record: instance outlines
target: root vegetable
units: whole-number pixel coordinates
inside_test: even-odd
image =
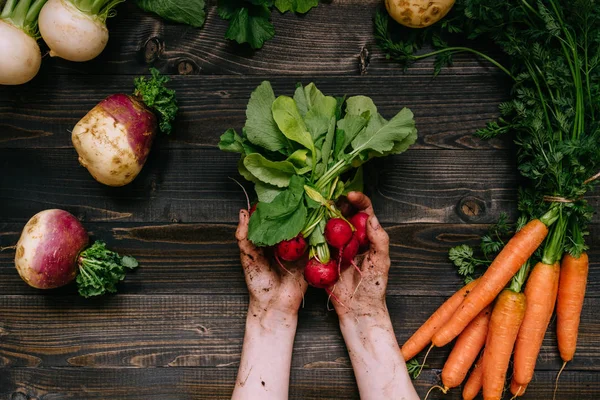
[[[277,246],[276,251],[278,255],[282,260],[287,261],[296,261],[300,259],[305,254],[307,247],[306,241],[301,234],[292,239],[280,242]]]
[[[328,221],[327,222],[324,233],[327,243],[333,247],[342,250],[344,247],[352,238],[353,233],[352,228],[346,221],[340,218],[333,218]]]
[[[122,94],[111,95],[96,106],[76,125],[72,132],[72,142],[79,156],[79,163],[85,167],[96,180],[109,186],[123,186],[134,180],[141,170],[149,154],[154,137],[159,129],[166,133],[170,133],[171,123],[177,111],[177,106],[173,91],[164,87],[169,78],[159,76],[158,70],[152,69],[152,79],[137,78],[135,82],[136,88],[133,96]]]
[[[6,2],[0,14],[0,55],[0,85],[18,85],[26,83],[36,76],[40,69],[42,57],[36,38],[37,24],[37,17],[40,10],[47,0],[38,0],[31,4],[31,0],[20,0],[19,2],[11,1]]]
[[[79,292],[82,296],[87,297],[116,291],[116,283],[125,278],[125,269],[131,269],[137,267],[137,262],[134,258],[126,256],[122,257],[115,253],[106,249],[104,243],[98,242],[86,249],[89,243],[89,237],[81,223],[71,214],[65,211],[57,209],[49,209],[41,212],[33,216],[25,226],[16,247],[15,266],[22,279],[32,287],[40,289],[50,289],[64,286],[77,277]]]
[[[356,237],[352,237],[348,243],[343,249],[341,253],[341,257],[339,261],[342,268],[346,268],[354,264],[354,259],[357,255],[359,251],[359,242]]]
[[[113,8],[125,0],[49,0],[40,12],[39,21],[39,30],[44,40],[51,50],[49,55],[59,57],[71,61],[81,62],[93,59],[103,51],[108,42],[109,34],[106,25],[106,19],[113,12]]]
[[[399,23],[410,28],[424,28],[437,22],[445,16],[450,11],[456,0],[385,0],[386,8],[391,17]]]
[[[357,239],[360,249],[360,250],[364,250],[369,246],[369,242],[367,234],[367,224],[369,217],[369,215],[363,212],[360,212],[351,217],[349,221],[355,229],[353,236]]]
[[[337,263],[333,259],[324,264],[315,258],[311,258],[308,262],[304,270],[304,275],[307,282],[312,286],[325,289],[335,284],[339,278]]]

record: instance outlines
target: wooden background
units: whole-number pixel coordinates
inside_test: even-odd
[[[504,211],[515,217],[517,174],[510,139],[481,142],[470,134],[497,115],[497,104],[507,97],[507,82],[495,69],[470,57],[458,58],[453,68],[432,79],[430,62],[420,63],[406,74],[382,55],[373,42],[372,19],[378,0],[335,0],[301,16],[273,14],[277,36],[256,53],[224,40],[226,24],[217,17],[214,5],[209,6],[206,25],[202,30],[166,23],[127,4],[109,24],[111,39],[105,52],[93,62],[79,64],[45,58],[40,74],[32,83],[18,87],[0,87],[0,246],[14,245],[25,222],[37,211],[49,208],[64,208],[79,217],[95,238],[102,239],[117,251],[137,257],[142,266],[127,278],[118,295],[88,301],[77,296],[74,287],[42,292],[25,286],[15,270],[11,251],[0,252],[0,399],[40,399],[225,399],[231,395],[241,351],[247,295],[233,234],[238,210],[246,204],[242,192],[228,177],[236,175],[236,155],[223,154],[216,147],[220,134],[230,127],[241,128],[245,120],[245,106],[252,90],[263,80],[270,79],[277,94],[292,94],[296,82],[314,82],[328,95],[370,95],[387,118],[406,105],[414,110],[419,130],[419,142],[407,153],[368,165],[368,192],[391,237],[392,266],[387,299],[399,342],[403,342],[443,300],[459,287],[460,282],[447,258],[447,248],[464,242],[477,243],[478,237]],[[182,108],[173,136],[158,140],[141,175],[126,188],[108,188],[96,183],[78,163],[68,132],[98,101],[115,92],[130,92],[134,75],[145,74],[150,64],[171,75]],[[359,397],[335,313],[327,311],[325,293],[309,289],[306,307],[301,311],[293,358],[290,397],[294,399],[354,399]],[[595,313],[600,306],[599,225],[593,225],[590,238],[592,266],[576,357],[563,374],[557,399],[600,399],[600,324]],[[559,362],[553,326],[546,335],[535,376],[524,399],[550,399]],[[437,381],[448,349],[433,351],[426,370],[415,383],[421,395]],[[431,398],[460,399],[459,389],[444,397],[435,393]],[[599,206],[598,195],[591,195],[590,202]]]

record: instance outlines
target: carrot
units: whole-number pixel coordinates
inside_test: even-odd
[[[561,265],[558,291],[557,310],[557,335],[559,352],[563,361],[567,362],[573,359],[576,348],[580,319],[586,288],[589,265],[588,255],[583,252],[579,258],[575,258],[567,253],[563,258]]]
[[[462,397],[463,395],[463,400],[473,400],[478,394],[481,390],[482,386],[483,374],[482,362],[484,354],[483,352],[474,367],[468,379],[463,388]]]
[[[401,351],[404,357],[405,361],[412,359],[430,343],[432,337],[439,328],[445,324],[460,305],[467,294],[478,284],[478,279],[469,283],[459,290],[441,305],[429,318],[403,345]]]
[[[432,341],[436,347],[444,346],[454,339],[484,308],[490,304],[540,245],[548,234],[548,228],[542,220],[535,219],[526,224],[520,231],[515,234],[498,255],[481,278],[479,283],[468,295],[447,323],[433,336]]]
[[[516,340],[514,355],[514,372],[513,379],[517,384],[525,386],[532,380],[537,359],[545,333],[549,324],[555,306],[558,288],[560,269],[558,261],[551,265],[539,261],[533,269],[527,281],[524,292],[526,300],[526,308],[525,315]]]
[[[520,326],[524,316],[526,304],[525,295],[514,291],[510,289],[506,289],[501,292],[493,309],[490,321],[483,360],[483,392],[485,400],[500,400],[502,397],[506,375],[511,355]]]
[[[459,386],[463,381],[484,345],[486,340],[491,313],[491,306],[488,306],[471,322],[459,336],[442,370],[442,381],[446,390]]]
[[[523,384],[517,383],[514,378],[511,381],[510,389],[511,393],[515,396],[513,398],[522,396],[525,392],[527,388],[527,384]]]

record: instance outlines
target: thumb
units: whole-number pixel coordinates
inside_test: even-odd
[[[387,233],[380,224],[376,216],[375,215],[371,215],[368,220],[367,225],[367,236],[371,244],[371,249],[380,254],[385,255],[389,254],[389,237]]]

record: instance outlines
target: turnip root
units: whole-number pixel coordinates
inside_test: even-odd
[[[42,9],[39,18],[39,27],[41,35],[50,49],[50,56],[56,56],[71,61],[81,62],[93,59],[99,55],[107,45],[109,35],[106,25],[106,20],[115,6],[125,0],[49,0]]]
[[[42,57],[36,38],[37,24],[37,17],[40,10],[46,0],[38,0],[31,4],[31,0],[22,0],[18,2],[11,0],[6,2],[0,16],[0,85],[18,85],[26,83],[35,77],[40,69]]]
[[[116,283],[125,278],[125,269],[131,269],[137,267],[137,262],[134,258],[126,256],[122,257],[115,253],[106,249],[104,243],[98,241],[86,249],[89,243],[88,234],[80,222],[71,214],[65,211],[57,209],[49,209],[41,212],[33,216],[25,226],[16,247],[15,264],[17,270],[22,279],[32,287],[40,289],[49,289],[64,286],[77,277],[79,292],[82,296],[87,297],[116,291]]]
[[[450,11],[456,0],[385,0],[385,4],[388,12],[392,18],[402,25],[412,28],[424,28],[437,22],[445,16]]]
[[[96,106],[82,119],[77,123],[72,132],[72,142],[79,156],[79,161],[97,181],[109,186],[123,186],[134,180],[141,170],[146,161],[158,129],[168,134],[171,130],[171,123],[177,111],[176,102],[173,91],[163,87],[169,78],[159,76],[158,71],[152,68],[152,77],[149,81],[138,77],[135,82],[136,88],[133,96],[122,94],[111,95]]]

